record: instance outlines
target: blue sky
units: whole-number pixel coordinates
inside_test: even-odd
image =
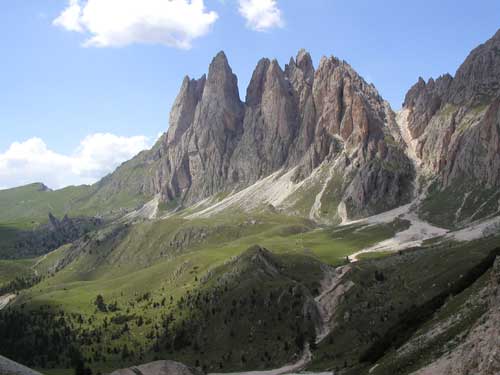
[[[19,144],[33,138],[43,140],[34,149],[74,158],[90,152],[82,142],[102,133],[123,137],[109,140],[115,147],[128,147],[132,152],[153,142],[158,133],[167,130],[169,111],[184,75],[197,77],[205,73],[212,57],[220,50],[224,50],[234,71],[238,76],[242,98],[256,62],[262,57],[276,57],[282,66],[301,48],[309,50],[316,65],[322,55],[334,55],[346,60],[364,77],[375,84],[382,96],[389,100],[394,109],[398,109],[408,88],[421,76],[427,79],[448,72],[453,74],[470,50],[493,35],[500,26],[500,2],[496,0],[453,0],[406,2],[399,1],[283,0],[260,0],[274,6],[280,16],[263,20],[263,13],[242,14],[240,2],[256,0],[195,0],[205,6],[199,19],[194,13],[172,29],[170,13],[164,21],[165,33],[172,31],[168,43],[162,35],[150,33],[131,42],[121,39],[119,43],[95,32],[99,20],[107,25],[107,14],[94,14],[98,19],[94,24],[76,25],[80,32],[71,31],[54,21],[69,5],[68,0],[17,0],[2,2],[0,16],[0,41],[2,49],[0,76],[0,188],[41,179],[47,171],[28,168],[15,173],[2,171],[1,159],[15,142]],[[52,183],[58,187],[70,183],[91,182],[121,161],[102,154],[101,163],[108,163],[108,167],[97,166],[83,178],[63,178]],[[162,44],[149,43],[153,34]],[[83,10],[87,0],[82,0],[78,4]],[[180,4],[189,0],[173,0]],[[126,152],[120,158],[130,157]]]

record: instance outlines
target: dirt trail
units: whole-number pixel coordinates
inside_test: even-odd
[[[295,372],[299,372],[305,368],[307,364],[311,361],[312,355],[308,344],[306,344],[303,355],[298,361],[294,363],[288,364],[282,367],[276,369],[259,371],[238,372],[230,373],[212,373],[208,375],[279,375],[290,374]]]

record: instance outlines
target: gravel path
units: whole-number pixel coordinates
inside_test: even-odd
[[[306,347],[302,356],[297,362],[290,364],[284,366],[276,369],[259,371],[238,372],[232,373],[213,373],[208,375],[281,375],[290,374],[295,372],[299,372],[305,368],[312,358],[312,355],[309,348],[309,344],[306,344]]]

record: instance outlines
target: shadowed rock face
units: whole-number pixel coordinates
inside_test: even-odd
[[[224,53],[220,52],[210,64],[208,75],[196,80],[185,78],[171,112],[169,129],[146,162],[154,165],[142,184],[137,184],[143,193],[150,195],[160,193],[164,201],[171,201],[188,206],[219,192],[239,190],[276,171],[296,168],[295,181],[308,177],[320,164],[326,162],[344,176],[341,189],[345,194],[344,200],[348,217],[358,217],[394,207],[407,201],[411,193],[412,168],[403,151],[404,147],[394,121],[394,114],[372,85],[367,84],[348,64],[333,57],[323,58],[315,71],[309,53],[302,50],[283,70],[275,60],[261,59],[257,65],[248,88],[245,103],[239,97],[236,77],[232,72]],[[380,197],[384,197],[384,203],[380,205]]]

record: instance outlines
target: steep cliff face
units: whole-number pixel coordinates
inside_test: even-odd
[[[454,226],[461,226],[475,220],[497,213],[499,209],[497,189],[500,185],[500,31],[494,37],[482,45],[474,49],[458,70],[455,76],[445,75],[436,80],[430,79],[427,83],[421,79],[410,90],[406,96],[403,109],[403,119],[407,121],[408,129],[415,144],[416,154],[420,160],[424,177],[435,179],[429,200],[424,205],[424,214],[430,219],[442,208],[436,203],[443,198],[442,193],[449,196],[451,191],[455,203],[445,209],[452,217],[437,218],[440,224],[447,222]]]
[[[150,153],[140,163],[147,169],[138,183],[136,178],[132,184],[143,194],[150,195],[159,194],[169,207],[181,206],[186,207],[221,192],[232,193],[239,191],[276,172],[294,171],[290,184],[298,184],[310,177],[321,164],[339,177],[337,189],[340,193],[342,216],[352,218],[363,216],[389,209],[408,201],[411,195],[412,166],[404,154],[404,146],[394,120],[394,114],[372,85],[367,84],[348,64],[333,57],[323,59],[315,71],[310,55],[302,50],[283,70],[275,60],[263,59],[258,63],[248,88],[245,103],[239,99],[237,81],[223,52],[219,52],[210,65],[208,75],[196,80],[185,78],[171,112],[169,130]]]

